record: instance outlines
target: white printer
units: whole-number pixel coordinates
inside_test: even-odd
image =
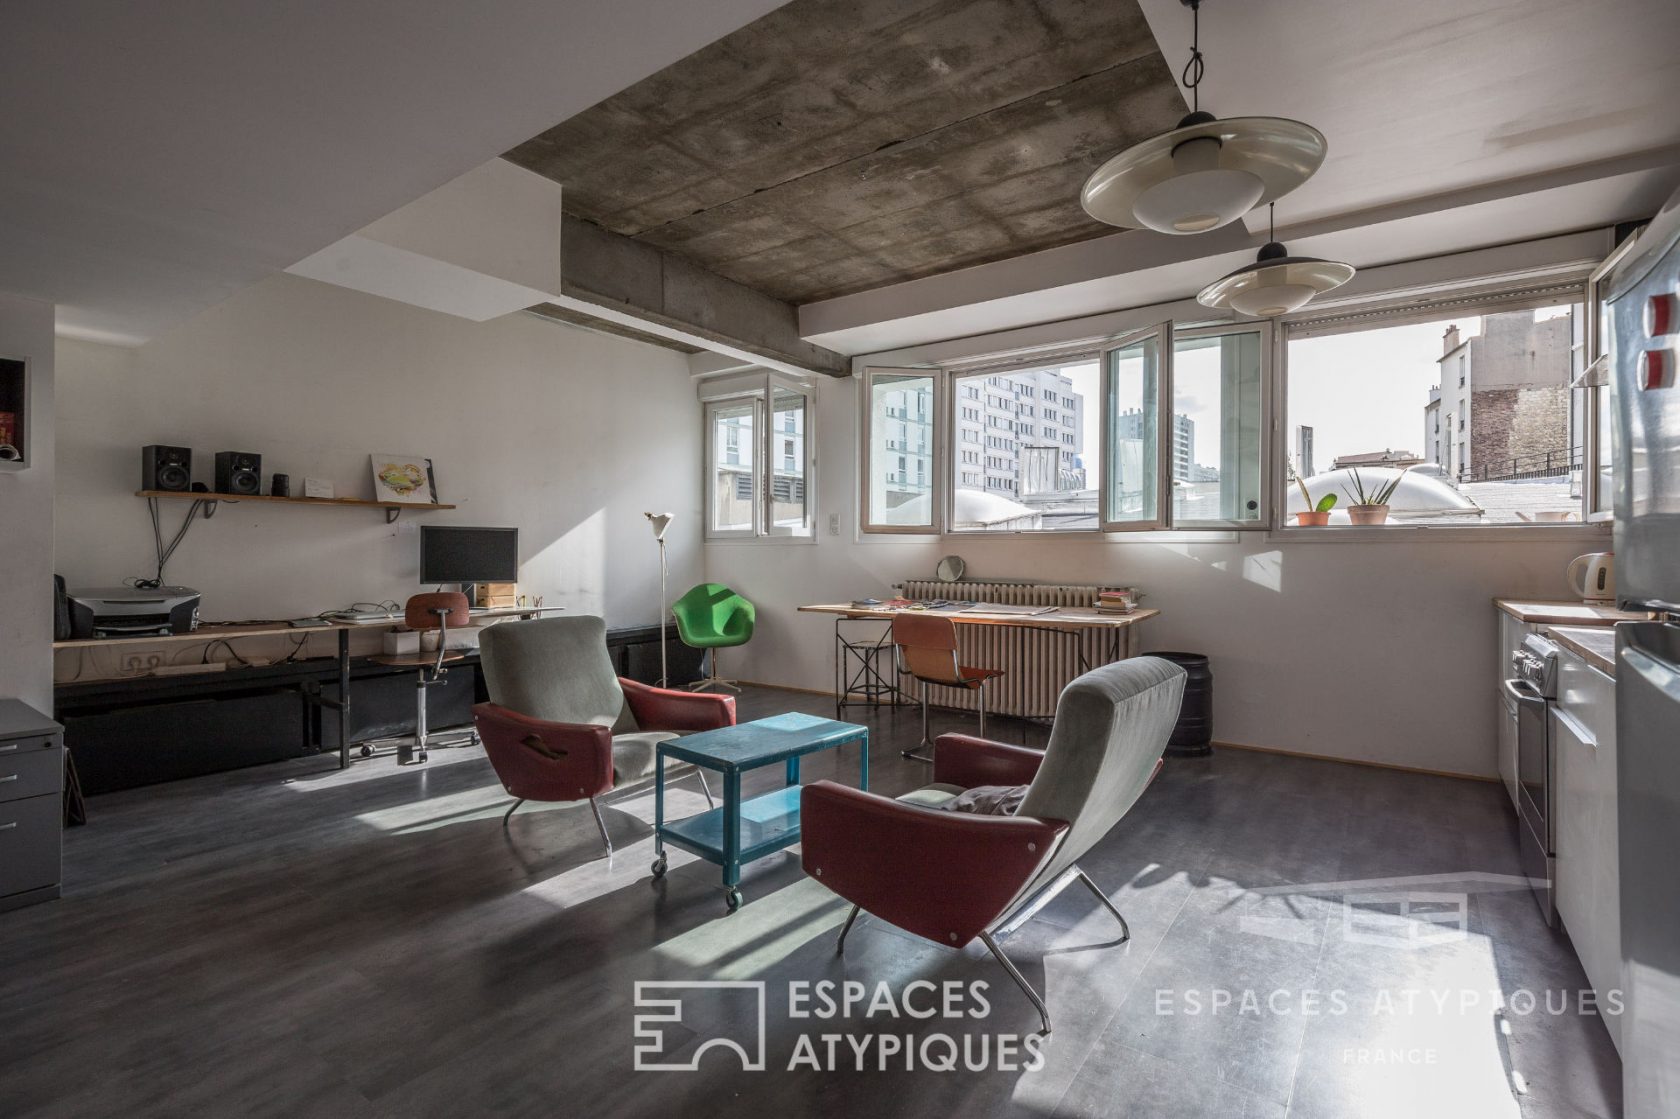
[[[201,593],[190,588],[175,586],[148,588],[124,586],[112,588],[98,588],[70,591],[68,597],[72,638],[162,636],[192,632],[198,625]]]

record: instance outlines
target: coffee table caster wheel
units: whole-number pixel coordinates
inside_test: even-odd
[[[372,746],[364,744],[359,747],[360,756],[364,758],[368,758],[373,756],[374,750]]]
[[[427,761],[428,757],[427,753],[423,751],[420,751],[417,756],[418,761],[423,763]]]
[[[742,903],[743,899],[741,892],[736,888],[729,888],[726,893],[726,906],[729,913],[734,913],[739,909]]]
[[[662,878],[666,873],[668,866],[668,861],[665,853],[660,853],[651,866],[651,871],[653,876],[656,880]]]

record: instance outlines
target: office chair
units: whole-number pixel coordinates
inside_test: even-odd
[[[689,687],[697,692],[710,687],[726,688],[740,692],[737,682],[721,678],[718,673],[718,649],[744,645],[753,635],[756,613],[752,603],[726,586],[714,582],[694,586],[671,606],[679,637],[689,647],[710,651],[707,676]]]
[[[447,634],[450,624],[463,627],[471,622],[467,596],[457,592],[419,593],[406,601],[404,623],[407,628],[424,633],[436,631],[438,635],[436,653],[382,654],[369,658],[375,663],[391,666],[417,668],[417,724],[414,744],[402,743],[397,750],[398,764],[427,760],[429,746],[434,739],[440,740],[445,736],[429,734],[427,712],[427,690],[444,682],[447,675],[446,663],[462,660],[465,654],[447,648]],[[480,739],[475,728],[460,732],[451,732],[451,736],[461,739],[456,744],[476,745]],[[372,754],[372,747],[363,745],[363,756]]]
[[[958,661],[956,626],[949,617],[924,613],[901,612],[893,616],[892,631],[899,672],[914,677],[921,684],[922,734],[918,749],[901,751],[904,757],[922,761],[933,761],[930,751],[928,688],[930,684],[976,692],[979,706],[979,735],[985,734],[985,683],[1004,674],[1002,670],[959,665]]]

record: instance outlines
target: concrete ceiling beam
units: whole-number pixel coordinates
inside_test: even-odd
[[[705,270],[685,259],[567,215],[562,224],[561,297],[532,309],[539,314],[622,333],[627,329],[665,339],[683,349],[714,351],[754,364],[789,372],[847,376],[850,368],[844,356],[800,338],[797,308],[792,305]]]

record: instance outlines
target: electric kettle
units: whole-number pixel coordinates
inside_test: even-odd
[[[1616,595],[1613,552],[1580,555],[1571,561],[1567,569],[1566,578],[1572,588],[1586,603],[1614,603]]]

